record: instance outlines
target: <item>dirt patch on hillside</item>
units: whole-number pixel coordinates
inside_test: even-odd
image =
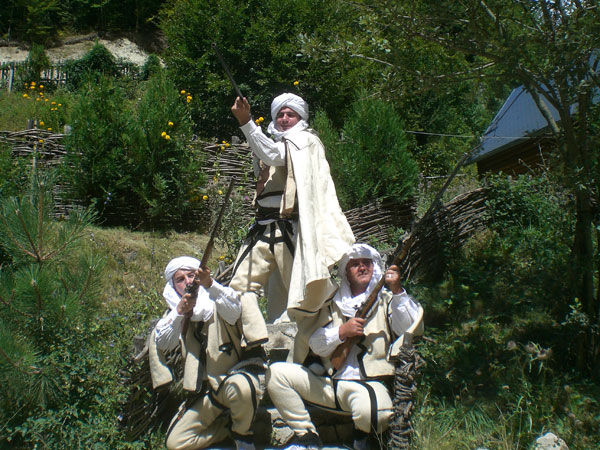
[[[81,36],[76,36],[66,39],[58,46],[46,49],[48,57],[52,63],[57,63],[71,59],[79,59],[93,47],[97,42],[103,45],[117,58],[121,58],[131,62],[137,65],[143,65],[149,55],[149,53],[127,37],[105,38],[101,38],[96,34]],[[29,52],[28,49],[16,44],[11,44],[3,43],[0,47],[0,63],[26,61]],[[162,44],[158,42],[155,47],[159,48]]]

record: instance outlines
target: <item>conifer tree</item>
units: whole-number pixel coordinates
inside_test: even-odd
[[[58,220],[53,216],[54,204],[52,190],[55,185],[51,176],[33,172],[29,189],[18,196],[4,198],[0,202],[0,244],[8,260],[0,268],[0,420],[8,427],[18,425],[22,420],[38,411],[68,403],[72,384],[68,371],[83,340],[87,338],[87,326],[93,320],[96,302],[95,278],[101,266],[101,260],[92,256],[85,256],[81,248],[81,237],[93,218],[89,210],[72,210],[64,220]]]

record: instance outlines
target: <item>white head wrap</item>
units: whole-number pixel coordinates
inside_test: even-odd
[[[175,289],[172,278],[178,270],[197,270],[200,265],[200,261],[195,258],[187,256],[183,256],[172,259],[165,268],[164,276],[167,282],[163,291],[163,295],[170,309],[175,309],[181,298]]]
[[[383,264],[380,254],[372,247],[366,244],[359,243],[352,246],[346,253],[339,262],[338,273],[341,279],[340,286],[334,298],[334,300],[342,312],[346,317],[354,317],[357,309],[362,305],[382,276],[383,270]],[[365,292],[353,298],[346,272],[346,266],[351,259],[358,259],[361,258],[367,258],[373,260],[373,274]]]
[[[281,140],[281,138],[298,131],[308,128],[308,124],[309,108],[307,103],[300,97],[291,93],[285,93],[278,96],[272,101],[271,108],[271,114],[272,120],[268,126],[267,130],[273,137],[277,141]],[[281,131],[276,128],[276,117],[280,110],[285,107],[288,107],[298,113],[301,119],[294,127],[286,131]]]

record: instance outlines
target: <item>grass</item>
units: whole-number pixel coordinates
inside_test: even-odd
[[[0,130],[5,131],[19,131],[26,128],[29,120],[37,121],[39,127],[44,129],[51,128],[53,132],[63,133],[63,126],[69,122],[70,118],[69,113],[69,109],[76,95],[60,89],[53,92],[43,92],[44,97],[39,96],[39,90],[30,91],[32,90],[7,93],[7,90],[2,89],[0,96]],[[44,122],[44,126],[39,126],[40,122]],[[23,97],[24,93],[27,93],[27,98]],[[36,101],[37,98],[41,99]]]
[[[436,330],[429,328],[425,334],[437,342],[424,342],[423,354],[429,367],[419,379],[413,418],[415,431],[412,448],[423,450],[470,450],[480,447],[497,450],[531,449],[536,438],[550,431],[564,439],[571,450],[597,448],[599,440],[597,420],[600,416],[599,387],[582,379],[570,378],[569,372],[563,373],[549,360],[543,383],[536,382],[537,366],[517,380],[514,375],[515,371],[524,370],[515,353],[514,362],[506,361],[493,374],[498,388],[481,386],[476,382],[477,374],[469,378],[465,373],[476,372],[481,364],[493,363],[494,355],[489,356],[490,361],[477,361],[477,367],[468,367],[474,361],[448,362],[443,354],[453,346],[478,345],[471,330],[457,324],[457,329]],[[207,240],[206,236],[194,233],[166,233],[134,232],[119,228],[91,227],[86,233],[86,239],[91,250],[104,256],[106,262],[102,285],[105,310],[119,313],[131,328],[118,346],[126,349],[135,335],[144,332],[150,320],[158,318],[165,308],[161,293],[164,285],[162,273],[170,258],[182,255],[200,257]],[[495,335],[485,339],[487,343],[501,340],[506,331],[503,327],[487,325],[485,333]],[[144,438],[155,443],[160,440],[160,431]],[[208,266],[215,268],[220,250],[216,250]],[[563,386],[568,384],[571,394],[565,398]],[[559,408],[562,403],[569,405],[569,413]],[[460,370],[452,371],[452,364],[461,364]],[[437,370],[435,366],[443,366],[444,370]]]

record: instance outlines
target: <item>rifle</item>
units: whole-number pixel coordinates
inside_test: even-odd
[[[440,201],[442,196],[455,176],[468,158],[469,154],[465,153],[431,204],[423,217],[418,222],[414,224],[409,236],[404,240],[401,239],[398,245],[392,254],[392,265],[398,265],[404,260],[413,244],[418,231],[424,222],[429,218]],[[355,336],[346,340],[335,349],[331,356],[331,363],[336,370],[340,369],[346,360],[350,350],[363,336]],[[357,311],[355,317],[364,319],[368,314],[377,301],[379,293],[385,282],[385,276],[382,276],[375,286],[370,294],[365,301]]]
[[[200,263],[200,267],[204,268],[206,267],[214,247],[214,242],[229,199],[236,181],[236,177],[232,177],[229,184],[227,191],[224,198],[223,204],[220,210],[212,230],[211,234]],[[191,294],[191,298],[195,300],[197,299],[198,291],[200,286],[199,281],[195,278],[190,284],[186,285],[185,292]],[[188,327],[192,312],[187,312],[183,320],[182,327],[182,335],[185,336]]]
[[[212,42],[211,46],[220,62],[231,83],[232,84],[237,95],[240,99],[244,98],[230,71],[221,54],[216,43],[217,42]]]

